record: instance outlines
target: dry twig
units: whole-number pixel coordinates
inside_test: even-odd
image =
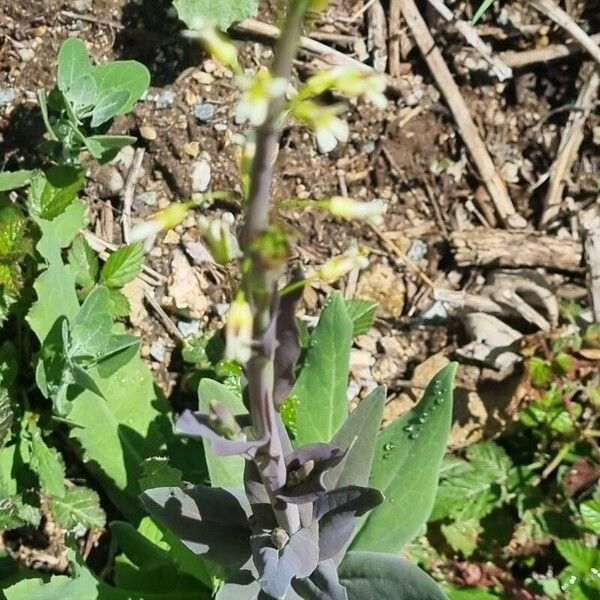
[[[475,29],[467,22],[458,18],[444,3],[442,0],[429,0],[429,2],[442,17],[448,22],[454,24],[455,28],[464,38],[487,62],[496,76],[501,82],[512,77],[512,69],[507,65],[498,57],[493,54],[488,46],[481,38]]]
[[[371,54],[375,70],[382,72],[386,71],[388,59],[387,48],[387,22],[385,12],[381,4],[380,0],[375,0],[368,9],[367,14],[368,33],[367,36],[367,49]]]
[[[551,0],[531,0],[532,6],[551,19],[558,25],[567,31],[594,59],[600,67],[600,48],[580,26],[562,9]]]
[[[595,323],[600,323],[600,226],[588,232],[585,243],[585,252],[586,262],[589,273],[589,285]]]
[[[140,174],[145,151],[143,148],[136,148],[132,163],[122,194],[122,201],[123,203],[121,219],[123,238],[126,244],[130,244],[131,224],[131,211],[135,190]]]
[[[600,88],[600,72],[595,68],[590,75],[586,77],[589,72],[585,64],[581,71],[584,75],[584,83],[562,134],[557,156],[549,171],[550,179],[548,191],[544,200],[544,207],[540,222],[540,227],[545,228],[556,219],[559,213],[566,179],[570,172],[584,137],[584,131],[585,123],[589,117]]]
[[[516,212],[507,191],[506,185],[496,169],[485,145],[469,112],[468,108],[452,75],[423,18],[417,8],[413,0],[401,0],[402,13],[434,77],[452,112],[461,135],[479,172],[482,179],[486,186],[498,213],[503,222],[512,226],[525,226],[525,221]]]

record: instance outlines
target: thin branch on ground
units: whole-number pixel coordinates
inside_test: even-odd
[[[131,224],[131,210],[136,186],[140,176],[145,150],[142,148],[136,148],[132,163],[122,194],[122,203],[123,201],[121,220],[123,238],[126,244],[130,244]]]

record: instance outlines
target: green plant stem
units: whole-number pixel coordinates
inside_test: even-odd
[[[254,339],[259,341],[258,348],[248,362],[247,369],[250,413],[254,425],[262,435],[277,431],[278,424],[273,399],[274,375],[274,348],[262,343],[271,320],[271,304],[277,273],[267,267],[259,249],[252,244],[270,225],[270,203],[274,161],[277,153],[282,115],[286,100],[284,93],[271,101],[266,120],[256,131],[256,148],[251,170],[249,199],[246,207],[245,222],[241,237],[241,245],[245,255],[244,271],[242,285],[254,316]],[[301,525],[297,506],[275,501],[275,490],[286,483],[286,474],[280,435],[272,435],[264,451],[269,456],[277,459],[277,468],[267,473],[261,466],[261,457],[257,455],[257,461],[266,490],[270,497],[279,526],[293,534]],[[307,0],[290,0],[284,27],[275,49],[271,76],[289,81],[295,53],[300,37],[305,14],[308,4]]]

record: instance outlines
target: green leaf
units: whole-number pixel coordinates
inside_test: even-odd
[[[109,288],[110,311],[113,317],[127,317],[131,311],[129,301],[125,295],[119,289],[113,288]]]
[[[0,192],[7,191],[25,186],[30,182],[35,172],[31,170],[18,170],[20,171],[8,172],[0,172]]]
[[[472,519],[470,520],[450,523],[441,525],[441,530],[448,543],[454,550],[462,553],[465,558],[469,558],[477,547],[480,534],[483,532],[483,528],[480,524],[478,519]]]
[[[91,127],[97,127],[105,123],[115,116],[121,113],[122,107],[127,104],[129,97],[128,91],[120,89],[116,89],[100,97],[92,112]]]
[[[82,525],[87,528],[99,528],[104,527],[106,520],[106,516],[100,505],[100,500],[98,495],[95,491],[88,488],[80,487],[73,487],[67,489],[63,497],[58,498],[54,497],[50,499],[50,509],[57,523],[68,530],[78,525]]]
[[[133,280],[138,276],[141,271],[144,255],[143,246],[140,244],[131,244],[122,247],[111,254],[102,268],[100,279],[102,283],[108,287],[120,287]]]
[[[84,459],[124,514],[130,517],[139,516],[140,510],[137,498],[139,492],[138,481],[144,460],[156,454],[163,442],[161,429],[169,424],[160,422],[166,420],[167,408],[165,401],[157,396],[150,372],[133,348],[126,352],[129,356],[127,361],[123,361],[119,355],[106,360],[102,365],[114,362],[120,366],[107,378],[103,378],[97,368],[91,369],[90,374],[96,382],[105,400],[86,390],[74,399],[69,417],[80,426],[71,430],[71,436],[81,445]]]
[[[209,441],[203,441],[205,449],[205,457],[212,486],[240,489],[243,489],[244,458],[238,456],[230,456],[224,457],[216,455],[212,452]],[[201,409],[207,410],[212,403],[224,404],[235,415],[247,414],[246,409],[240,396],[235,394],[223,384],[208,378],[203,378],[200,382],[198,388],[199,405]]]
[[[1,449],[8,436],[13,422],[13,414],[8,393],[4,388],[0,388],[0,447]]]
[[[58,55],[58,67],[57,78],[58,88],[63,92],[67,92],[73,88],[76,81],[87,74],[91,72],[91,65],[87,50],[84,42],[77,38],[68,38],[62,45]]]
[[[31,453],[30,466],[34,472],[38,475],[42,489],[52,496],[59,497],[64,496],[65,492],[64,480],[65,478],[65,467],[62,458],[56,449],[48,447],[42,437],[41,431],[35,423],[30,421],[27,428],[31,438]]]
[[[539,357],[531,357],[528,362],[528,368],[532,384],[537,387],[544,387],[552,381],[553,375],[552,365],[547,361]]]
[[[103,354],[113,334],[113,323],[110,311],[110,303],[108,289],[103,286],[98,286],[90,293],[77,313],[71,321],[71,345],[68,354],[73,357],[99,357]]]
[[[32,215],[46,220],[52,220],[62,214],[76,198],[79,191],[83,186],[83,179],[82,174],[79,170],[66,166],[58,166],[50,168],[45,174],[39,173],[32,178],[28,199],[28,206]]]
[[[174,486],[180,486],[182,483],[182,472],[178,469],[172,467],[169,463],[168,459],[164,457],[152,457],[145,460],[143,464],[143,473],[139,480],[139,485],[142,492],[155,487]]]
[[[349,600],[446,600],[446,596],[434,580],[414,564],[402,557],[373,552],[349,552],[341,564],[339,569],[340,581],[347,589]]]
[[[68,261],[75,275],[75,280],[78,285],[82,287],[90,287],[95,283],[99,269],[99,265],[97,255],[92,249],[83,235],[80,235],[75,238],[71,247],[68,252]]]
[[[109,106],[106,98],[112,96],[115,100],[117,91],[125,94],[119,94],[122,99],[113,115],[124,114],[130,111],[134,105],[148,88],[150,83],[150,73],[144,65],[136,61],[116,61],[96,66],[93,70],[93,74],[97,88],[97,102]],[[93,119],[91,125],[95,127]]]
[[[336,468],[329,472],[332,474],[326,477],[330,483],[329,488],[351,485],[367,486],[372,465],[377,436],[381,423],[386,397],[386,386],[379,386],[366,397],[349,416],[341,428],[331,440],[333,445],[343,450],[350,448],[343,462]]]
[[[244,20],[255,15],[258,8],[258,0],[220,0],[218,3],[213,0],[174,0],[173,4],[177,10],[179,18],[191,29],[198,28],[205,19],[214,23],[225,32],[230,27],[232,23]]]
[[[585,526],[597,535],[600,535],[600,501],[596,500],[591,500],[581,504],[580,509],[581,515]]]
[[[135,137],[126,135],[95,135],[93,136],[85,137],[84,142],[87,148],[94,158],[103,160],[107,153],[113,152],[118,150],[121,148],[135,143],[136,139]]]
[[[298,399],[296,415],[296,446],[314,442],[329,441],[345,420],[347,413],[347,403],[346,392],[348,381],[350,349],[352,341],[352,322],[348,316],[344,300],[339,292],[334,292],[327,301],[318,323],[311,336],[311,340],[301,372],[292,392]]]
[[[83,109],[89,107],[94,104],[97,92],[95,81],[91,73],[86,73],[77,79],[73,84],[72,88],[65,94],[66,98],[66,102],[72,104],[75,113],[79,113]]]
[[[565,560],[579,573],[584,576],[588,575],[592,568],[598,569],[600,566],[600,549],[586,546],[582,541],[575,539],[560,539],[556,541],[556,547]]]
[[[369,300],[354,299],[352,300],[346,301],[347,312],[353,323],[353,338],[367,333],[371,328],[374,322],[377,303]]]
[[[452,411],[453,385],[457,364],[451,363],[439,372],[429,384],[419,404],[405,415],[385,428],[377,438],[374,462],[369,484],[384,493],[385,502],[368,514],[351,546],[353,550],[378,550],[393,553],[398,551],[419,533],[429,517],[434,504],[440,468],[450,430]]]

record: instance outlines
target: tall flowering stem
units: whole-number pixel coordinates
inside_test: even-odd
[[[286,485],[286,472],[282,442],[278,429],[273,393],[274,387],[274,345],[266,341],[266,334],[272,319],[273,289],[279,273],[277,267],[269,267],[270,259],[264,255],[264,245],[260,243],[261,237],[267,234],[270,224],[269,218],[273,167],[277,153],[282,115],[286,102],[285,91],[270,100],[266,120],[256,130],[255,151],[250,173],[250,185],[245,214],[245,223],[241,238],[241,244],[245,258],[242,284],[253,314],[255,350],[247,365],[249,409],[254,426],[259,430],[259,435],[269,437],[269,443],[260,451],[267,454],[261,474],[264,485],[272,501],[278,525],[292,534],[300,528],[299,509],[295,505],[275,500],[275,490]],[[271,75],[275,79],[289,80],[295,55],[308,5],[308,0],[290,0],[284,27],[275,49]],[[256,457],[259,468],[262,463],[260,453]]]

